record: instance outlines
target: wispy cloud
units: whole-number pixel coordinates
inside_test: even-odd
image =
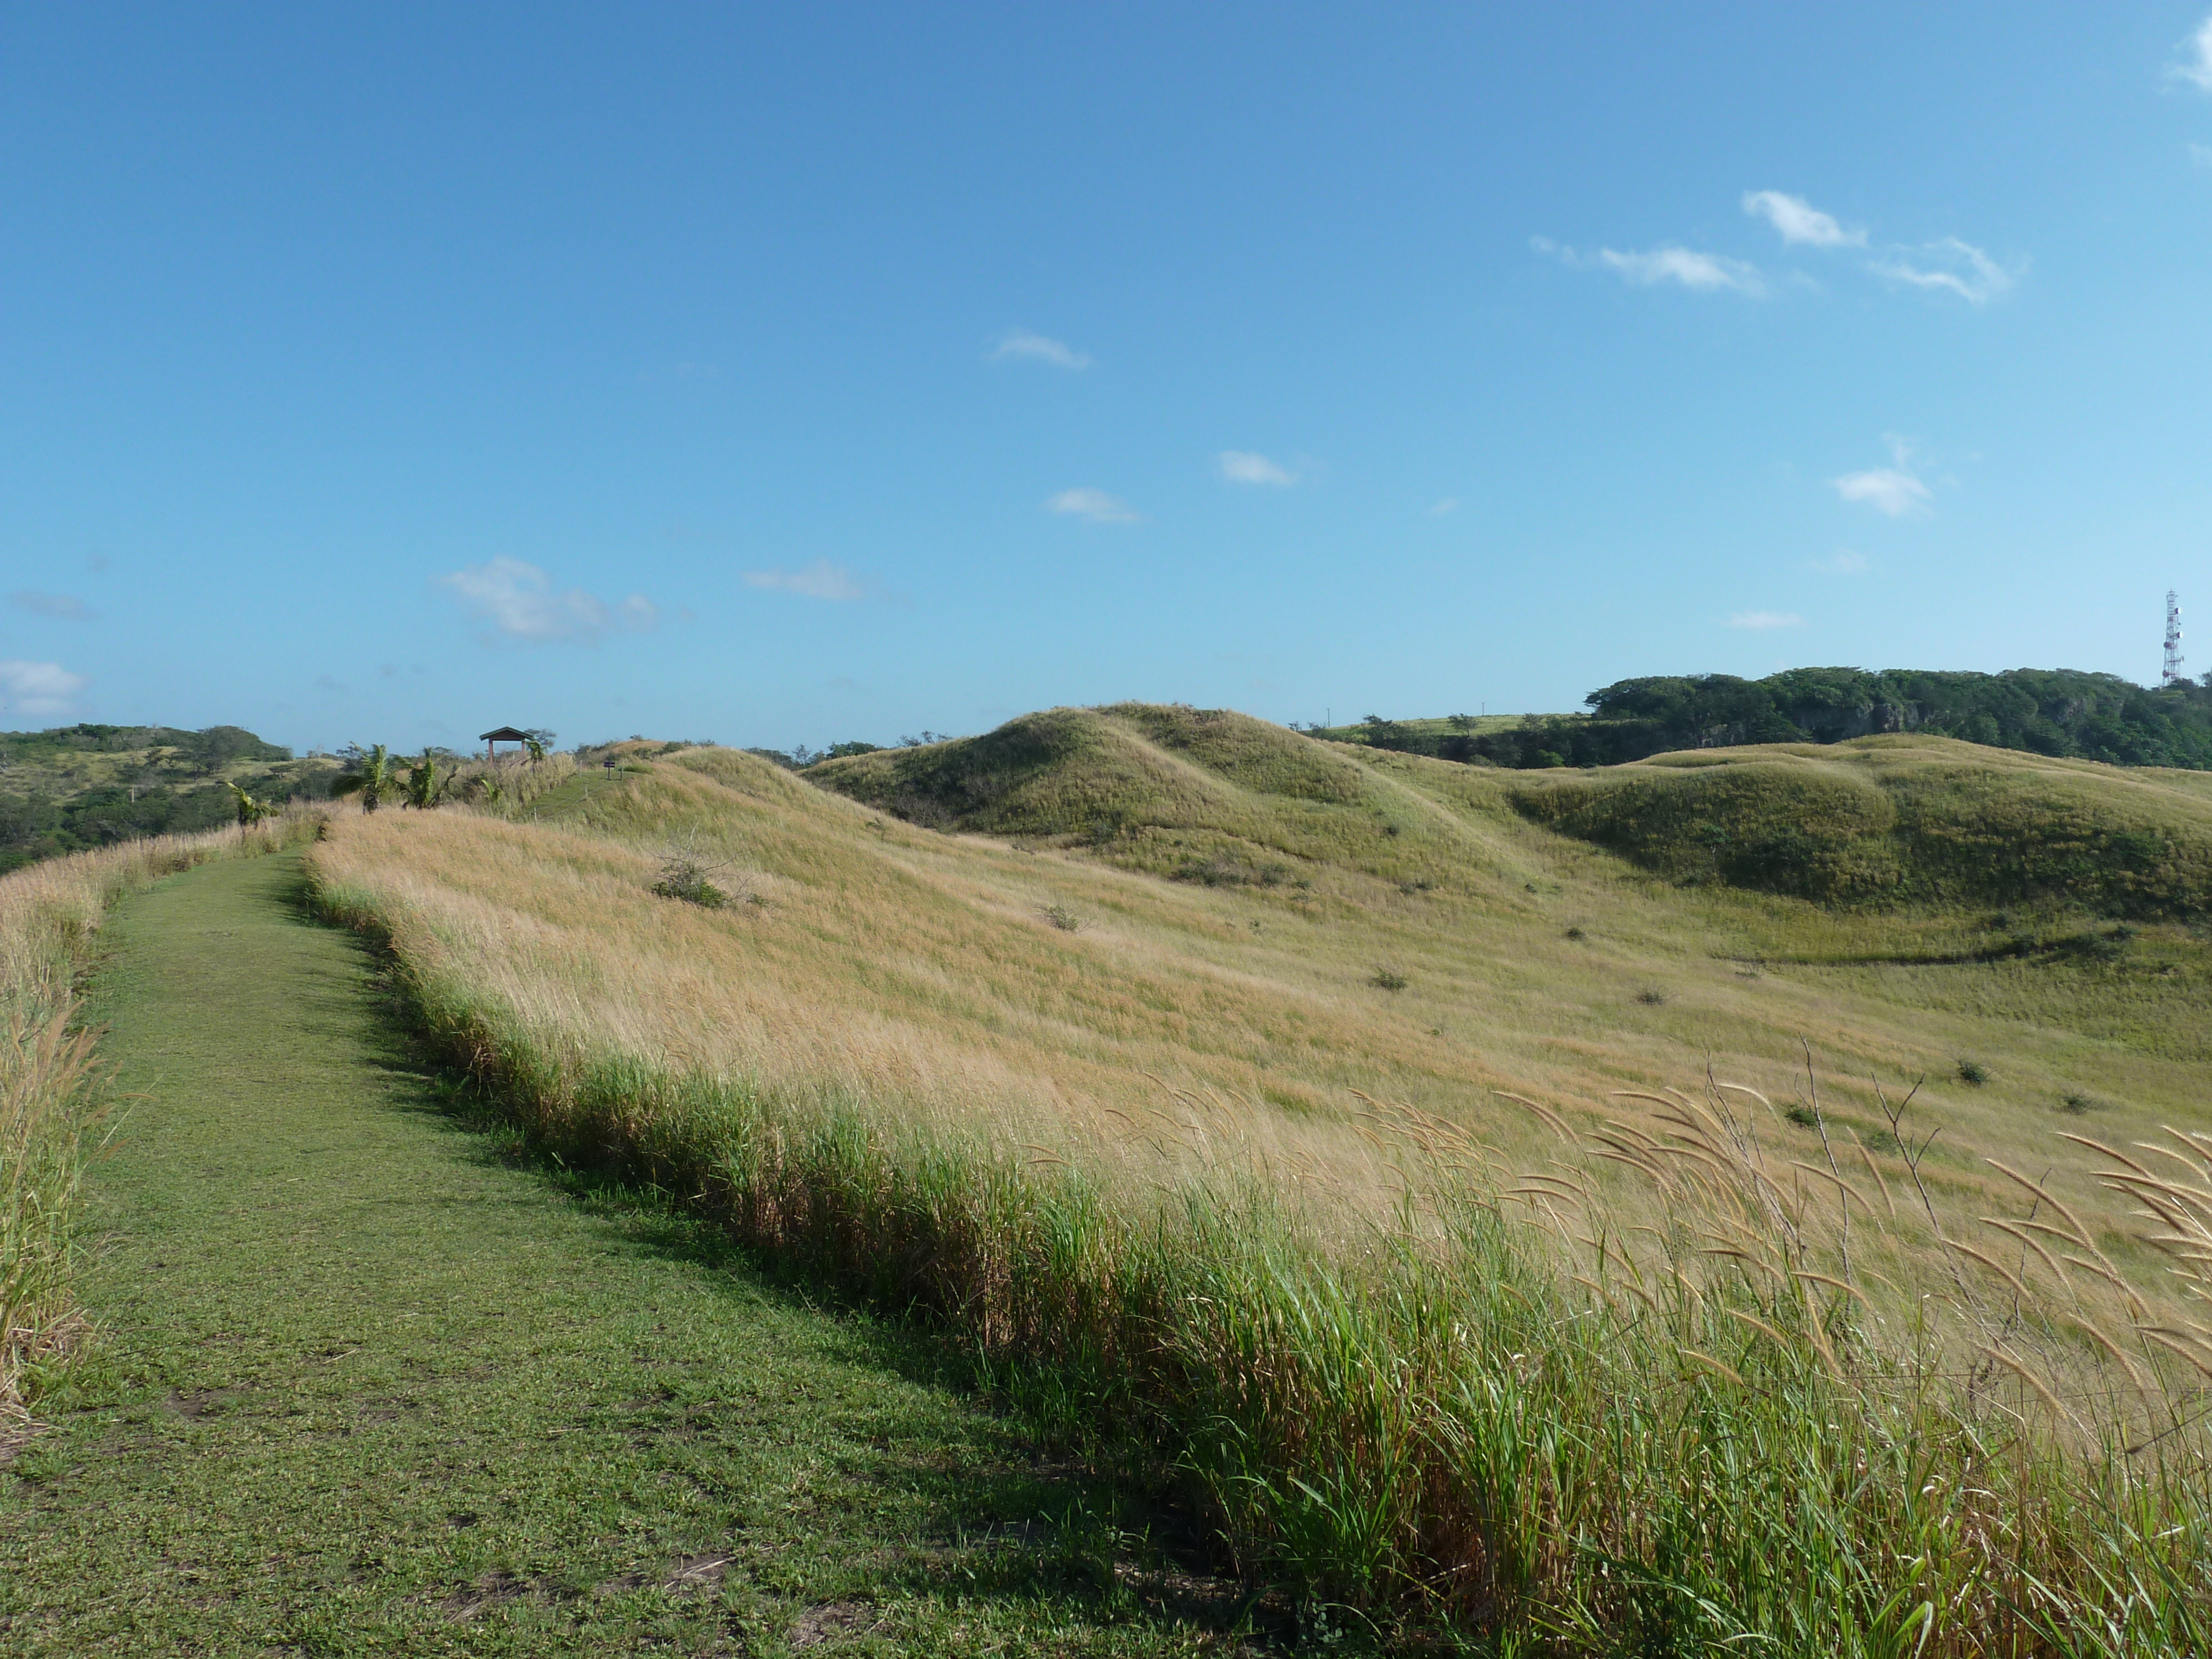
[[[83,621],[91,619],[94,614],[84,601],[73,596],[19,589],[9,595],[9,604],[33,614],[60,620]]]
[[[1439,500],[1429,510],[1429,516],[1435,518],[1448,516],[1458,509],[1460,503],[1456,498],[1447,497]]]
[[[866,597],[867,586],[848,571],[824,558],[794,571],[775,570],[746,572],[744,580],[752,586],[831,601],[854,601]]]
[[[2212,145],[2192,141],[2188,147],[2192,161],[2197,166],[2203,167],[2212,167]]]
[[[1806,562],[1808,568],[1831,574],[1853,576],[1865,574],[1869,567],[1864,555],[1844,549],[1826,558],[1808,558]]]
[[[1247,452],[1224,451],[1218,458],[1223,477],[1231,482],[1287,487],[1296,483],[1296,475],[1262,454]]]
[[[1091,356],[1072,348],[1065,343],[1024,329],[1009,330],[991,353],[989,360],[995,362],[1011,359],[1036,361],[1066,370],[1079,371],[1092,365]]]
[[[1945,237],[1920,247],[1869,262],[1869,269],[1888,279],[1927,289],[1948,291],[1973,305],[1981,305],[2008,290],[2017,279],[2019,267],[2009,270],[1990,258],[1984,251],[1955,237]]]
[[[1763,611],[1737,612],[1728,618],[1728,625],[1734,628],[1759,630],[1801,626],[1803,620],[1800,615]]]
[[[67,671],[57,663],[41,663],[19,659],[0,659],[0,709],[22,716],[40,717],[64,715],[75,712],[75,696],[90,683],[85,677]]]
[[[538,642],[564,641],[594,642],[612,633],[647,631],[659,623],[659,608],[643,596],[634,594],[613,605],[577,587],[556,592],[546,572],[527,562],[502,556],[437,578],[435,584],[451,594],[473,618],[487,624],[491,634]]]
[[[1824,249],[1865,246],[1868,234],[1863,229],[1846,232],[1834,217],[1811,206],[1805,199],[1776,191],[1747,191],[1741,200],[1745,213],[1767,220],[1779,233],[1785,246],[1804,245]]]
[[[1125,501],[1103,491],[1088,487],[1061,490],[1047,500],[1043,506],[1051,512],[1078,516],[1094,523],[1128,523],[1137,521],[1139,516]]]
[[[1834,216],[1785,191],[1762,190],[1745,192],[1739,200],[1746,214],[1765,221],[1779,233],[1785,248],[1853,249],[1867,253],[1863,269],[1898,285],[1947,294],[1979,307],[2010,290],[2028,268],[2025,258],[2003,263],[1964,239],[1949,235],[1918,245],[1873,244],[1866,228],[1844,227]],[[1529,239],[1533,250],[1574,269],[1607,269],[1628,282],[1644,286],[1675,285],[1698,292],[1731,292],[1754,298],[1766,297],[1772,290],[1773,282],[1759,266],[1728,255],[1671,244],[1643,252],[1601,248],[1592,256],[1537,235]],[[1801,271],[1791,270],[1784,280],[1790,284],[1819,287]]]
[[[1733,291],[1756,297],[1766,293],[1765,279],[1754,266],[1727,257],[1672,246],[1647,252],[1620,252],[1609,248],[1600,250],[1598,260],[1633,283],[1651,286],[1672,282],[1695,291]]]
[[[1911,446],[1900,438],[1888,438],[1893,465],[1844,475],[1830,481],[1844,501],[1868,505],[1889,516],[1900,517],[1926,507],[1933,499],[1929,487],[1911,467]]]
[[[1631,283],[1648,286],[1672,283],[1698,292],[1731,291],[1752,297],[1763,297],[1768,290],[1765,277],[1754,265],[1724,256],[1669,246],[1646,252],[1623,252],[1603,247],[1594,257],[1585,257],[1574,249],[1539,236],[1531,238],[1531,246],[1538,252],[1555,257],[1572,269],[1601,268],[1612,270]]]
[[[2212,94],[2212,15],[2208,15],[2184,45],[2184,58],[2169,68],[2169,76],[2192,83],[2201,90]]]

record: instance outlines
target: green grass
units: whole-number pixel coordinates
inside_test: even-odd
[[[494,1155],[514,1146],[465,1129],[445,1089],[398,1042],[373,957],[357,940],[301,919],[296,856],[208,865],[121,904],[90,1002],[126,1116],[92,1179],[90,1224],[101,1246],[79,1288],[100,1338],[40,1411],[49,1427],[0,1468],[0,1645],[12,1654],[498,1654],[1051,1651],[1152,1654],[1216,1649],[1234,1603],[1136,1535],[1166,1524],[1054,1468],[939,1376],[932,1352],[895,1332],[816,1310],[748,1267],[721,1237],[638,1195],[568,1183]]]
[[[1827,747],[1793,744],[1681,753],[1597,771],[1516,781],[1512,801],[1535,823],[1610,848],[1675,883],[1717,882],[1834,904],[2005,905],[2063,903],[2102,915],[2194,916],[2212,909],[2212,809],[2197,790],[2173,787],[2172,774],[2046,758],[1931,738],[1872,737]]]

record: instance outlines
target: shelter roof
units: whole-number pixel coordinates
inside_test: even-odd
[[[530,733],[511,726],[502,726],[478,735],[478,741],[504,741],[524,742],[528,740]]]

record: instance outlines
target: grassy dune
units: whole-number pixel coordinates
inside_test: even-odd
[[[2199,794],[2149,776],[2054,764],[1988,781],[1965,744],[1869,745],[1820,753],[1874,773],[1892,811],[1832,814],[1850,858],[1880,834],[2002,834],[1995,808],[2163,834],[2171,855],[2069,830],[2051,845],[2111,854],[2105,886],[2031,883],[2002,921],[1936,885],[1820,904],[1752,885],[1735,866],[1674,868],[1654,823],[1711,821],[1663,796],[1712,775],[1664,764],[1547,781],[1308,740],[1239,717],[1130,706],[1035,715],[979,740],[829,763],[803,781],[732,751],[630,746],[631,771],[565,785],[530,824],[461,813],[343,817],[311,857],[326,907],[391,939],[424,1021],[549,1145],[656,1181],[806,1272],[946,1324],[1010,1395],[1072,1438],[1188,1483],[1246,1570],[1283,1578],[1309,1601],[1564,1651],[1674,1650],[1761,1633],[1791,1652],[2182,1652],[2204,1639],[2206,1465],[2187,1390],[2212,1358],[2173,1301],[2186,1291],[2125,1212],[2147,1202],[2185,1237],[2195,1199],[2100,1189],[2111,1146],[2195,1127],[2205,953],[2191,927]],[[739,903],[709,912],[650,890],[671,850],[713,864]],[[1786,807],[1832,786],[1796,777],[1804,756],[1721,756]]]
[[[1611,848],[1677,882],[1715,881],[1837,903],[2067,904],[2112,917],[2191,917],[2212,910],[2212,804],[2192,773],[2122,769],[1970,745],[1943,738],[1877,736],[1838,746],[1781,745],[1666,756],[1639,763],[1527,783],[1514,790],[1515,804],[1536,822]]]

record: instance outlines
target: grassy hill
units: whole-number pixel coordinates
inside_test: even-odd
[[[1030,714],[981,738],[836,758],[798,774],[742,751],[631,742],[518,810],[337,815],[308,856],[325,908],[389,939],[421,1023],[527,1133],[568,1161],[650,1180],[807,1277],[938,1325],[1053,1433],[1181,1484],[1243,1564],[1313,1597],[1602,1652],[1678,1618],[1717,1642],[1801,1620],[1796,1651],[1879,1651],[1910,1583],[1948,1610],[1929,1653],[1996,1651],[2021,1634],[2020,1597],[2051,1597],[2080,1651],[2184,1651],[2210,1559],[2190,1529],[2104,1515],[2122,1435],[2159,1433],[2161,1503],[2202,1514],[2212,1496],[2185,1402],[2212,1364],[2172,1299],[2190,1293],[2100,1176],[2112,1147],[2212,1127],[2203,1097],[2212,958],[2203,931],[2212,794],[2198,774],[2118,769],[1916,735],[1687,753],[1590,773],[1482,768],[1309,737],[1227,712],[1128,704]],[[2191,1585],[2112,1615],[2089,1558]],[[2005,1528],[1975,1520],[1991,1481]]]
[[[319,862],[380,914],[403,872],[446,960],[553,1042],[663,1056],[814,1098],[857,1094],[918,1122],[1021,1124],[1028,1139],[1094,1146],[1177,1088],[1235,1100],[1238,1136],[1324,1146],[1347,1188],[1386,1180],[1358,1140],[1353,1090],[1399,1100],[1515,1148],[1533,1126],[1489,1092],[1505,1088],[1580,1115],[1619,1088],[1650,1090],[1717,1072],[1786,1101],[1803,1092],[1807,1047],[1835,1125],[1876,1142],[1887,1130],[1875,1092],[1929,1079],[1916,1109],[1946,1126],[1930,1164],[1939,1200],[1964,1212],[2004,1190],[1980,1158],[2034,1156],[2086,1173],[2094,1156],[2051,1138],[2083,1122],[2106,1138],[2202,1121],[2212,965],[2200,924],[2210,801],[2192,777],[2002,755],[1948,740],[1876,738],[1809,753],[1762,749],[1542,778],[1325,743],[1228,713],[1130,706],[1027,715],[983,738],[830,761],[799,776],[732,750],[623,744],[624,769],[577,777],[531,806],[535,825],[459,814],[345,816]],[[667,904],[650,890],[672,848],[722,869],[720,884],[756,902],[719,914]]]
[[[1593,772],[1542,775],[1509,790],[1515,805],[1534,822],[1619,851],[1642,866],[1687,885],[1716,881],[1838,904],[2060,905],[2116,917],[2197,917],[2212,908],[2212,802],[2191,774],[2120,769],[1980,747],[1937,737],[1869,737],[1826,747],[1789,744],[1677,754]]]
[[[218,726],[201,731],[82,724],[39,732],[0,733],[0,872],[45,858],[143,836],[193,832],[231,821],[234,809],[229,782],[269,801],[327,796],[339,763],[326,757],[300,758],[240,727]]]

